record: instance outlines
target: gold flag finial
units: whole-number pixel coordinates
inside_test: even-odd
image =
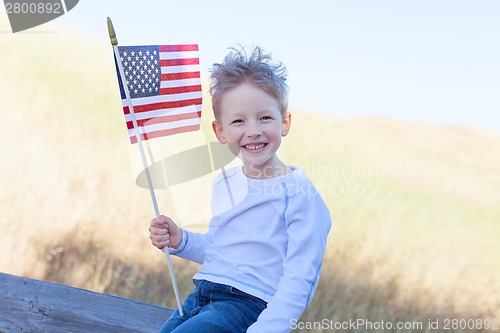
[[[118,41],[116,37],[116,34],[111,20],[108,16],[107,19],[107,23],[109,35],[112,46],[116,46],[118,45]]]

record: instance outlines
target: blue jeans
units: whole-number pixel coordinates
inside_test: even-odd
[[[178,310],[175,310],[171,317],[164,323],[159,333],[201,333],[205,332],[210,333],[221,333],[225,332],[229,333],[246,332],[247,328],[256,321],[261,312],[268,306],[265,301],[241,291],[233,287],[204,280],[194,280],[196,287],[188,296],[183,305],[184,316],[180,316]]]

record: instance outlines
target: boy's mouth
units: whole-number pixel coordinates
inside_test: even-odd
[[[268,144],[266,143],[259,143],[257,144],[248,144],[243,146],[244,149],[251,152],[258,152],[262,150]]]

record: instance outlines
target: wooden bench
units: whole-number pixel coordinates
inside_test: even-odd
[[[157,332],[163,323],[171,315],[172,310],[136,301],[43,281],[0,273],[0,333],[23,332],[43,332],[58,333],[97,332],[101,333],[112,332]]]

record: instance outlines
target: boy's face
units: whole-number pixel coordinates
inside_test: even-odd
[[[258,178],[271,178],[284,171],[285,166],[278,158],[276,153],[281,143],[281,137],[286,136],[289,130],[291,118],[289,112],[282,118],[277,100],[261,89],[251,84],[244,83],[226,92],[221,99],[219,117],[212,125],[219,142],[228,144],[231,151],[242,159],[247,176]]]

